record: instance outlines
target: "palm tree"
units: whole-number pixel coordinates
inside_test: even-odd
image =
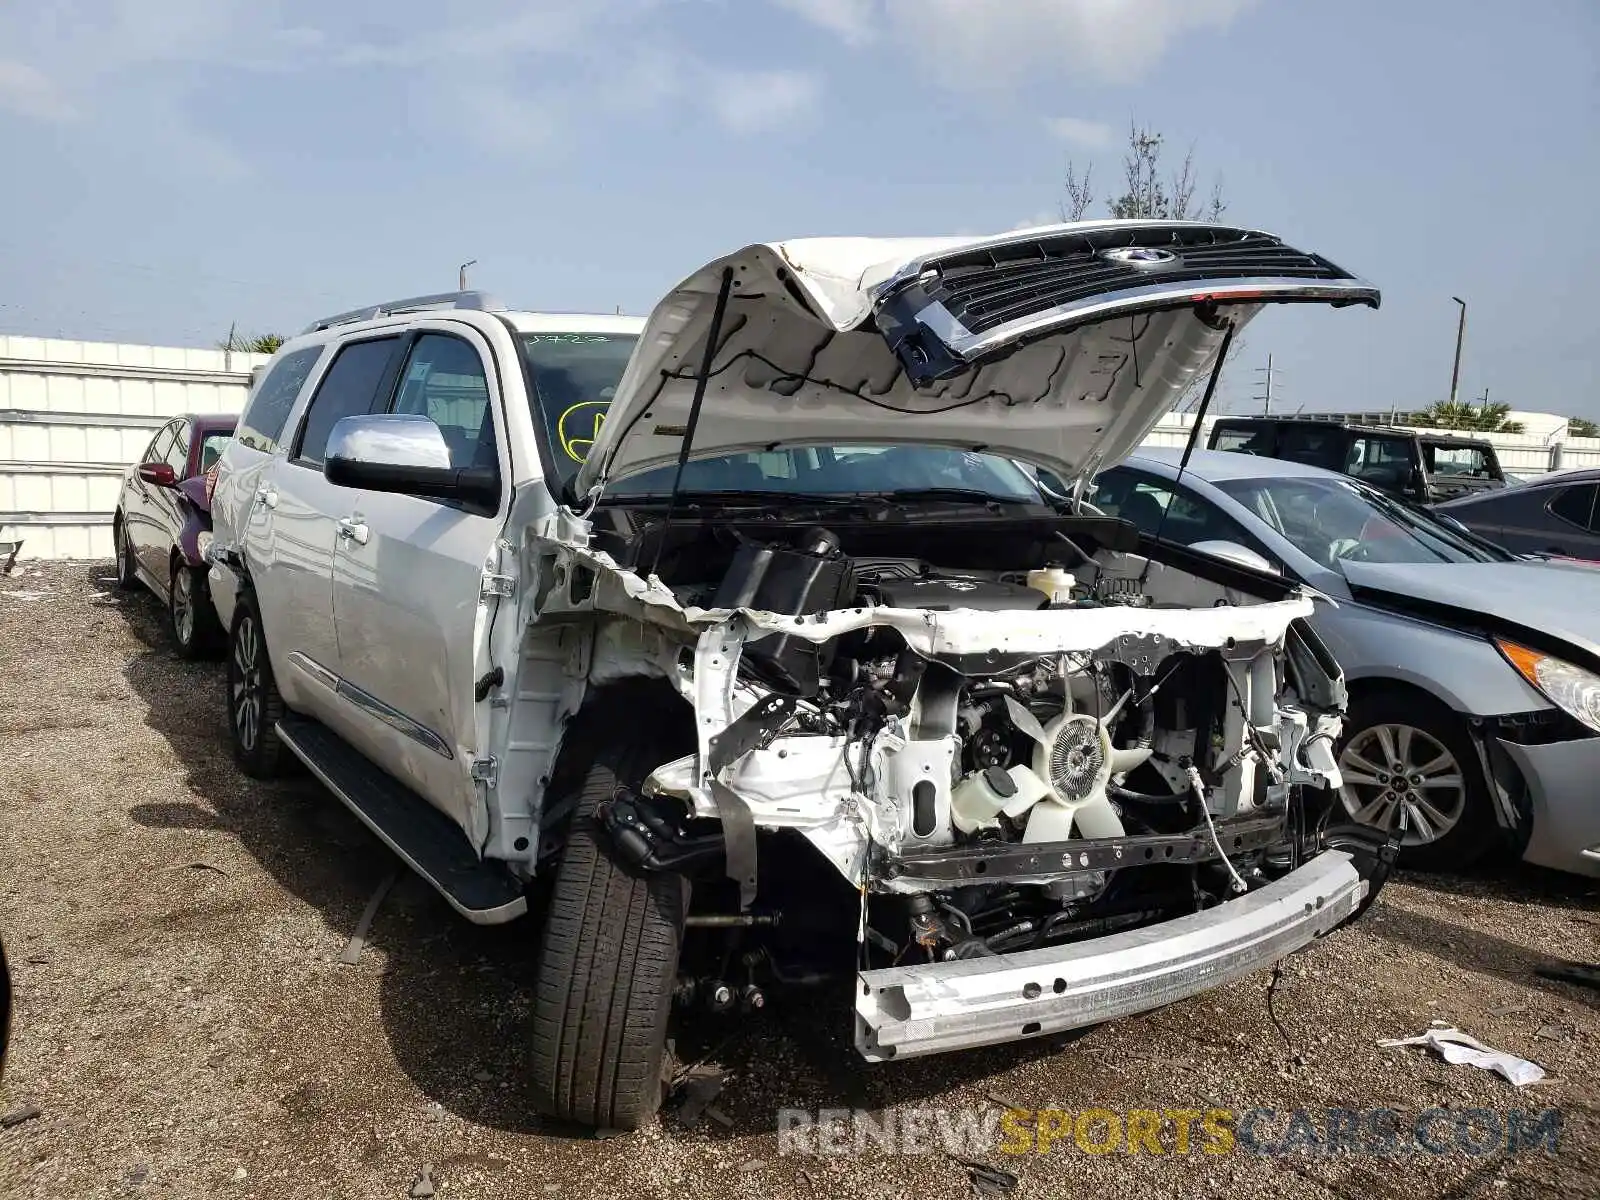
[[[1508,419],[1511,410],[1509,404],[1484,402],[1478,405],[1466,402],[1439,401],[1414,415],[1414,423],[1421,426],[1452,430],[1516,434],[1524,432],[1524,424]]]
[[[272,355],[284,344],[286,339],[281,335],[274,333],[266,333],[254,335],[239,334],[231,330],[228,337],[217,344],[217,348],[228,351]]]

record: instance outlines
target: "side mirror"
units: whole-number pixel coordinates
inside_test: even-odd
[[[1277,575],[1282,574],[1278,568],[1258,552],[1234,542],[1223,540],[1209,540],[1193,543],[1189,548],[1197,552],[1226,560],[1242,566],[1262,572]]]
[[[1425,499],[1428,495],[1428,487],[1426,477],[1421,469],[1413,469],[1410,474],[1408,482],[1408,489],[1411,493],[1419,498]]]
[[[142,480],[159,487],[173,487],[176,482],[176,472],[171,465],[165,462],[140,463],[136,471]]]
[[[438,425],[425,416],[405,414],[381,414],[345,417],[336,423],[328,439],[323,472],[328,481],[339,486],[463,502],[491,508],[498,507],[500,495],[499,473],[495,467],[452,467],[450,450]]]

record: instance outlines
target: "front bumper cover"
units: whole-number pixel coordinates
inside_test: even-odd
[[[1146,1011],[1207,991],[1270,965],[1332,930],[1359,908],[1369,889],[1349,854],[1329,849],[1277,881],[1241,897],[1185,917],[1076,944],[991,957],[860,972],[856,992],[856,1046],[872,1062],[998,1043],[1085,1026]]]

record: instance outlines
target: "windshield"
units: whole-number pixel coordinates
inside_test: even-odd
[[[712,457],[686,463],[681,486],[683,492],[766,493],[775,497],[948,492],[956,499],[962,493],[1009,502],[1042,502],[1042,496],[1028,474],[1013,461],[990,454],[923,445],[872,446],[852,445],[796,446]],[[653,469],[608,485],[607,495],[618,497],[664,496],[671,491],[675,465]]]
[[[218,460],[233,435],[232,431],[218,430],[203,433],[197,473],[203,474]]]
[[[1339,570],[1343,562],[1414,563],[1506,561],[1511,557],[1371,488],[1340,479],[1282,478],[1274,479],[1239,479],[1215,484],[1311,558],[1329,569]]]
[[[561,485],[566,485],[584,460],[602,424],[637,340],[636,335],[571,332],[533,332],[518,335],[531,381],[533,404]]]

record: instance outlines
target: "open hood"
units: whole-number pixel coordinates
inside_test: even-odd
[[[580,495],[615,479],[677,461],[723,280],[730,277],[729,298],[690,455],[696,458],[784,445],[928,443],[989,452],[1046,466],[1071,483],[1086,478],[1132,451],[1215,357],[1230,322],[1240,328],[1266,303],[1379,304],[1379,291],[1318,256],[1296,250],[1265,233],[1193,222],[1107,221],[1048,226],[982,238],[902,239],[822,238],[752,245],[694,272],[654,309],[575,485]]]

